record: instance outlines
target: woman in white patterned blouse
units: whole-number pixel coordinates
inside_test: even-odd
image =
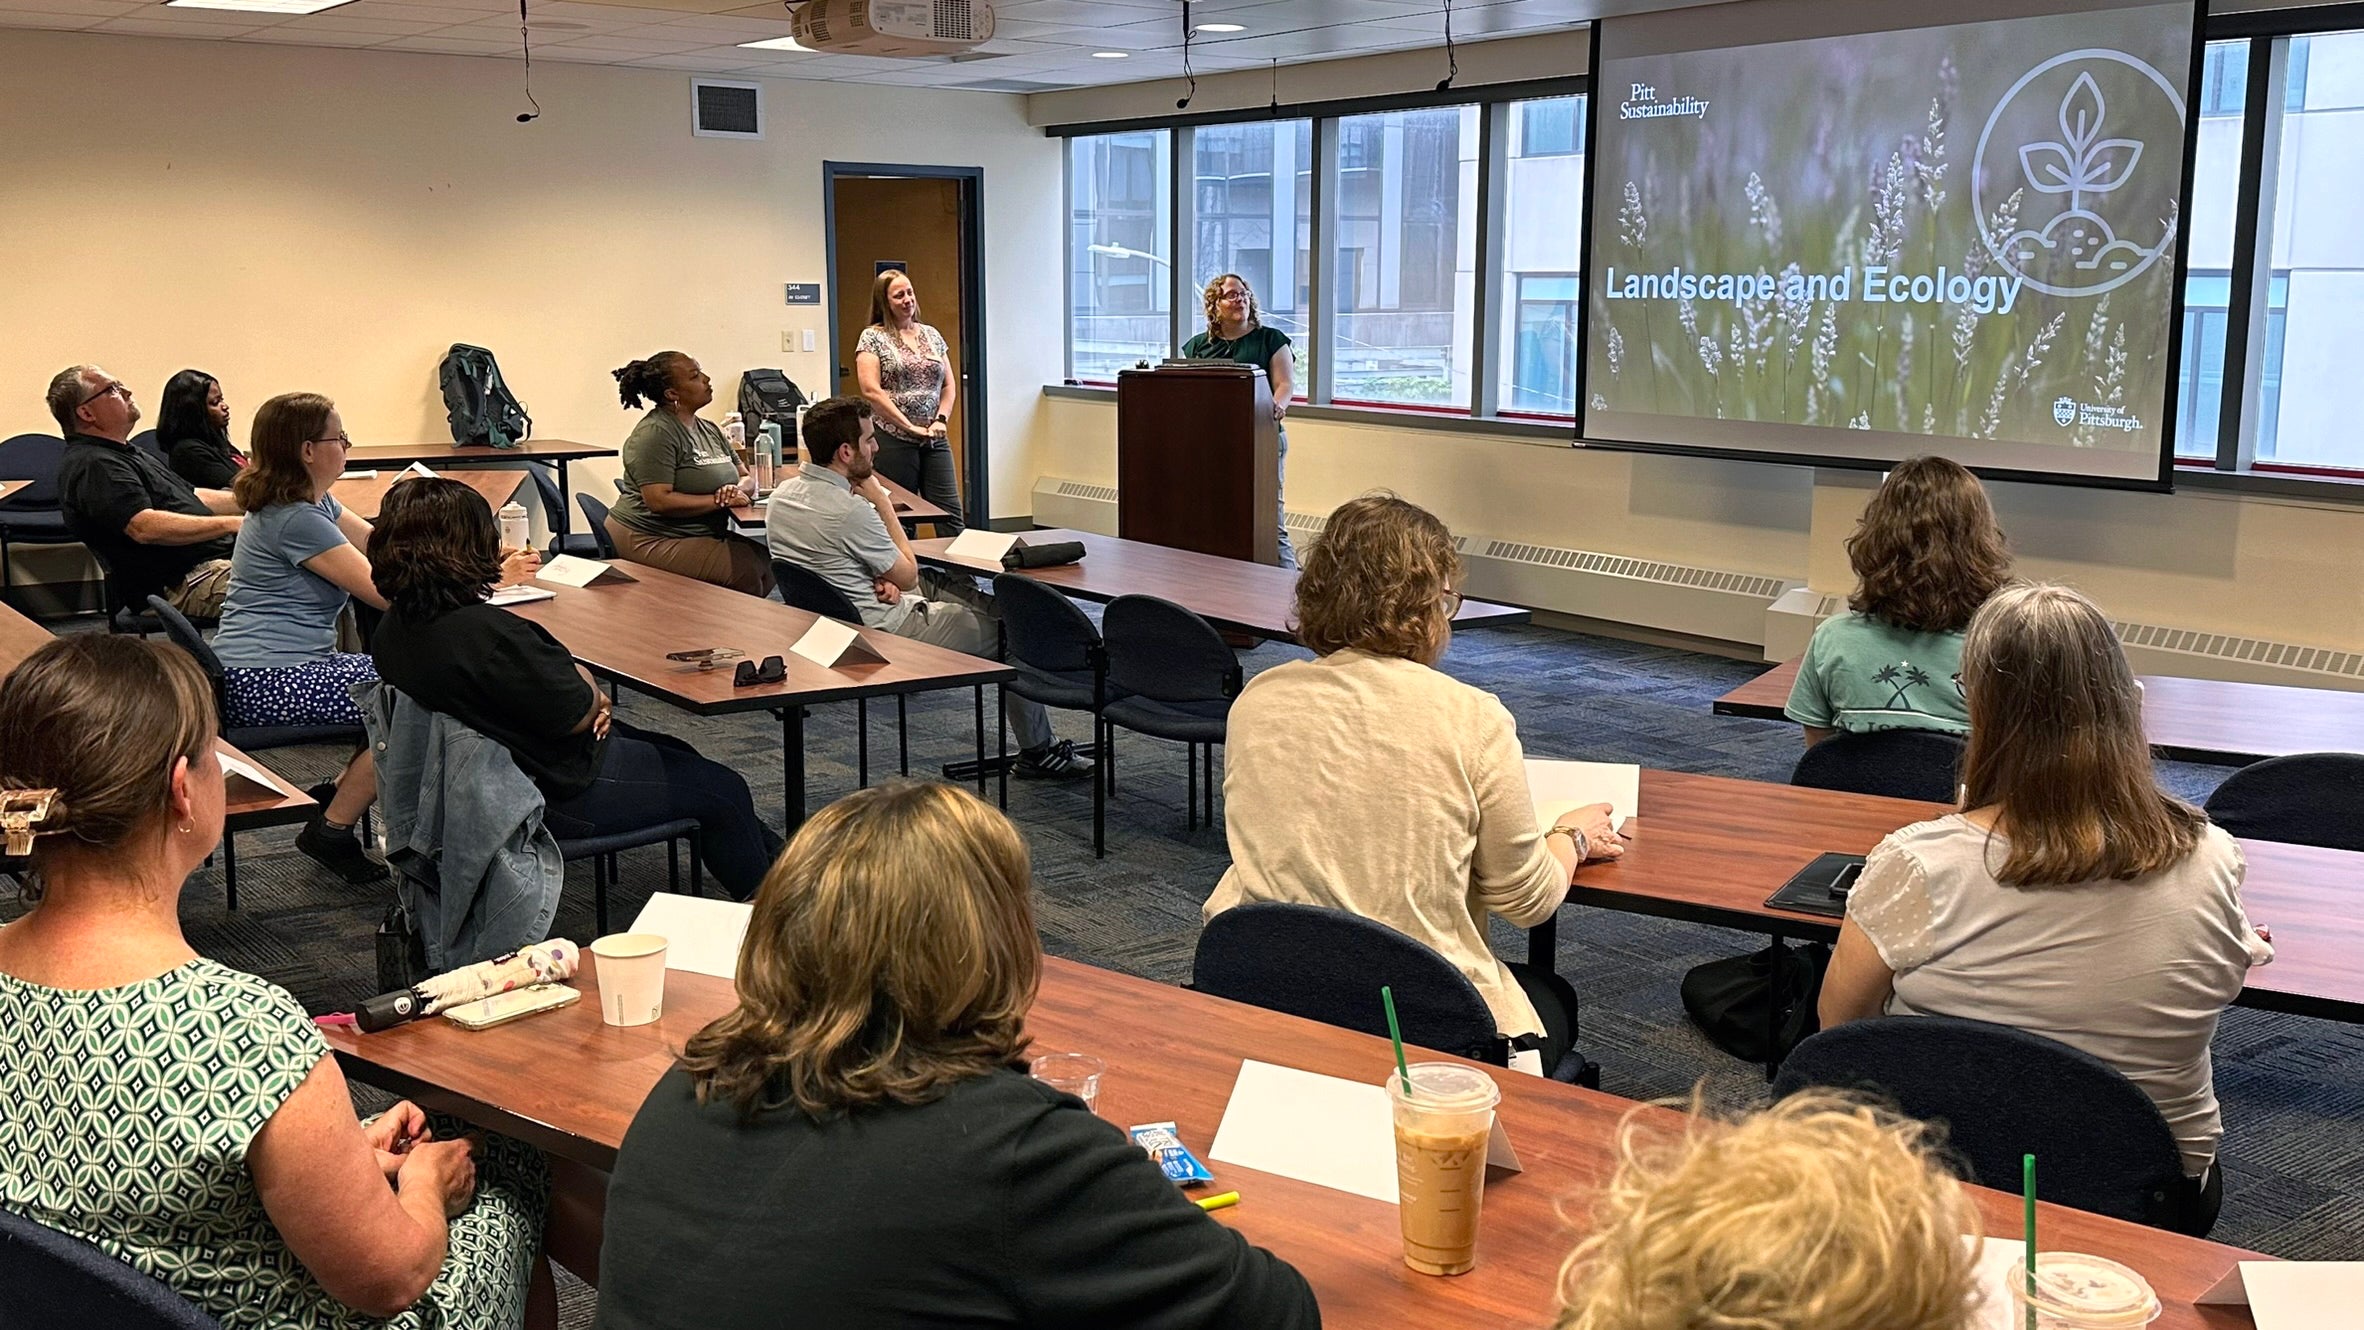
[[[951,417],[958,398],[958,377],[945,340],[936,329],[919,321],[919,306],[915,288],[905,272],[891,268],[877,277],[871,294],[871,324],[861,333],[854,356],[860,393],[872,408],[878,449],[875,466],[880,473],[946,511],[951,517],[934,520],[938,535],[952,536],[964,529],[957,474],[948,439]]]

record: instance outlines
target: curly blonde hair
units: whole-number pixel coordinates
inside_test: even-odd
[[[1379,491],[1348,502],[1329,515],[1322,534],[1305,557],[1295,590],[1295,633],[1300,643],[1321,657],[1346,648],[1429,663],[1440,653],[1450,628],[1443,596],[1457,584],[1463,570],[1454,541],[1444,524],[1429,512],[1392,494]]]
[[[1260,327],[1260,306],[1252,286],[1236,273],[1224,273],[1211,278],[1202,289],[1202,304],[1207,323],[1207,332],[1210,337],[1220,337],[1220,309],[1223,287],[1226,282],[1238,282],[1247,297],[1248,307],[1247,329],[1252,330]]]
[[[1964,1235],[1979,1232],[1975,1213],[1961,1186],[1939,1163],[1936,1129],[1837,1091],[1807,1091],[1729,1124],[1694,1112],[1684,1134],[1667,1140],[1628,1117],[1619,1134],[1620,1164],[1596,1203],[1592,1229],[1561,1269],[1563,1308],[1555,1330],[1966,1330],[1975,1321],[1973,1263]]]

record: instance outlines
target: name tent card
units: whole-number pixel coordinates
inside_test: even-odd
[[[791,652],[824,667],[833,668],[856,664],[885,665],[887,659],[867,643],[853,625],[829,618],[819,618],[791,647]]]
[[[658,934],[669,939],[665,967],[729,979],[735,978],[737,961],[752,912],[752,904],[665,892],[653,893],[629,931]]]
[[[1525,763],[1538,829],[1548,829],[1558,817],[1572,808],[1597,803],[1611,804],[1613,829],[1622,830],[1626,820],[1637,812],[1640,768],[1636,765],[1528,758]]]
[[[438,473],[429,467],[422,461],[414,461],[404,469],[405,473],[431,478],[437,477]],[[376,472],[371,472],[373,479]]]
[[[1000,564],[1007,553],[1019,543],[1016,533],[998,533],[972,527],[965,530],[946,547],[946,556],[954,559],[983,561]]]
[[[218,749],[216,755],[225,777],[226,786],[233,795],[246,799],[262,797],[280,797],[281,791],[265,772]]]
[[[2239,1264],[2196,1300],[2203,1305],[2248,1305],[2258,1330],[2298,1330],[2354,1323],[2346,1317],[2364,1301],[2364,1262],[2246,1261]]]
[[[544,563],[536,575],[536,580],[582,589],[596,584],[630,583],[638,580],[607,563],[577,556],[561,554]]]

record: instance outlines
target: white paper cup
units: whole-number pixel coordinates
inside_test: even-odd
[[[635,1026],[654,1022],[662,1017],[668,939],[662,935],[634,933],[604,936],[592,942],[589,950],[598,958],[597,979],[600,1010],[604,1023],[615,1026]]]

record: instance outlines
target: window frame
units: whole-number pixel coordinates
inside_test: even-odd
[[[1326,346],[1332,334],[1340,163],[1338,123],[1344,117],[1388,111],[1476,105],[1480,135],[1471,374],[1467,401],[1455,404],[1376,403],[1333,397],[1329,355],[1316,354],[1298,394],[1310,418],[1388,420],[1428,429],[1466,420],[1475,429],[1541,442],[1543,426],[1562,427],[1556,441],[1582,447],[1578,416],[1502,408],[1498,366],[1517,349],[1503,344],[1502,313],[1515,298],[1497,259],[1503,253],[1511,118],[1522,102],[1568,96],[1583,97],[1580,125],[1588,127],[1595,113],[1589,73],[1428,92],[1279,105],[1261,112],[1225,111],[1049,125],[1042,132],[1053,139],[1167,128],[1174,198],[1184,199],[1183,181],[1193,180],[1189,128],[1266,120],[1312,120],[1315,158],[1306,338],[1315,347]],[[2340,467],[2257,459],[2269,284],[2281,274],[2269,266],[2271,237],[2260,232],[2273,215],[2275,181],[2262,167],[2279,161],[2282,122],[2292,109],[2288,68],[2298,38],[2364,30],[2364,0],[2207,15],[2197,36],[2193,73],[2202,78],[2207,42],[2248,41],[2223,374],[2214,455],[2180,454],[2173,459],[2172,481],[2183,485],[2364,503],[2364,464]],[[1106,384],[1073,377],[1071,320],[1066,331],[1068,376],[1059,396],[1091,396]],[[1194,307],[1196,291],[1184,289],[1190,264],[1176,254],[1172,308]],[[1067,181],[1062,242],[1063,252],[1072,234],[1072,181]],[[1173,243],[1178,251],[1196,238],[1176,220]],[[2191,94],[2196,109],[2209,92],[2197,84]],[[2260,240],[2268,247],[2267,266],[2260,270]],[[1575,151],[1589,151],[1589,135],[1582,135]],[[1072,263],[1062,252],[1062,266],[1072,281]]]

